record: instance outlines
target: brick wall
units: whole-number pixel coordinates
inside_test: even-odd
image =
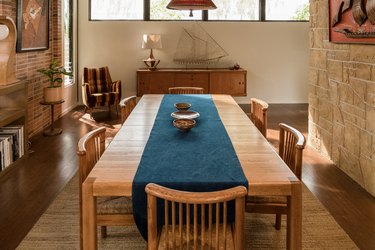
[[[40,68],[47,67],[54,56],[61,60],[61,27],[60,0],[50,0],[50,25],[49,48],[48,50],[17,53],[16,56],[16,63],[15,67],[16,71],[16,77],[19,79],[28,79],[28,127],[29,137],[41,131],[49,125],[50,121],[50,107],[41,105],[38,103],[42,100],[43,88],[49,85],[47,78],[42,76],[36,70]],[[16,0],[2,0],[0,3],[0,15],[11,17],[16,24],[17,11],[17,7]],[[55,108],[55,118],[61,117],[61,105],[57,105]]]
[[[309,108],[309,143],[320,152],[333,160],[335,164],[375,197],[375,45],[341,44],[329,43],[329,13],[327,0],[310,0],[310,45]]]

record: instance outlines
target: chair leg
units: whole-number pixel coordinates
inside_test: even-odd
[[[101,236],[102,238],[106,238],[107,236],[107,227],[105,226],[101,226]]]
[[[93,119],[94,119],[93,116],[93,108],[89,108],[88,110],[90,115],[90,118]]]
[[[276,230],[280,230],[281,226],[281,224],[282,214],[276,214],[275,228]]]

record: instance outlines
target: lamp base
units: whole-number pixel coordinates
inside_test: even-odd
[[[143,61],[149,70],[156,70],[157,65],[160,63],[160,60],[148,58],[149,59],[143,60]]]

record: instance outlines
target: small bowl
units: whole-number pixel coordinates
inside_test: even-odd
[[[182,131],[187,131],[196,126],[196,121],[192,119],[175,119],[173,122],[173,124],[174,126]]]
[[[174,106],[177,108],[175,109],[182,110],[188,110],[191,106],[191,104],[189,103],[176,103]]]

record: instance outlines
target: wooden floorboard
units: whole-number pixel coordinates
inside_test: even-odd
[[[19,160],[7,171],[0,174],[0,249],[15,249],[36,222],[75,173],[77,171],[76,144],[80,137],[98,125],[87,120],[82,120],[80,112],[72,111],[56,122],[54,126],[63,128],[63,134],[53,137],[45,137],[40,134],[31,138],[33,152],[29,156]],[[306,185],[331,213],[338,222],[361,249],[375,249],[375,199],[329,161],[317,155],[314,150],[307,148],[304,153],[303,180]],[[269,112],[269,123],[268,138],[276,146],[278,131],[277,126],[278,122],[284,122],[296,127],[307,135],[307,104],[289,104],[287,105],[270,105]],[[97,117],[98,120],[106,120],[106,113],[101,112]],[[244,110],[249,110],[249,106],[243,106]]]

